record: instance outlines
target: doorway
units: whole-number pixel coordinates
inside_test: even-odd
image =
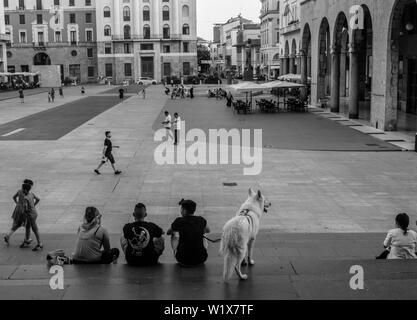
[[[147,77],[153,79],[154,79],[154,57],[142,57],[141,60],[141,76],[143,77]]]

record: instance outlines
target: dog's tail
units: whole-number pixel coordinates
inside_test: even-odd
[[[233,274],[234,271],[238,263],[238,258],[236,255],[227,253],[224,257],[223,277],[224,282],[227,282],[232,278]]]
[[[239,257],[241,257],[244,251],[244,241],[241,230],[239,222],[235,218],[227,223],[224,228],[220,246],[220,254],[224,257],[224,261],[223,278],[225,282],[229,281],[231,278],[235,269],[239,262]]]

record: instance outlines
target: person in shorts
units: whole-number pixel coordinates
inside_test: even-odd
[[[171,115],[167,110],[165,113],[165,120],[162,124],[166,130],[166,141],[170,141],[168,140],[170,139],[174,140],[173,134],[171,128],[172,130],[172,119]]]
[[[195,215],[197,204],[191,200],[182,200],[180,203],[181,217],[176,219],[167,233],[167,235],[171,236],[171,243],[175,257],[180,265],[186,267],[192,267],[201,265],[205,263],[208,257],[207,249],[208,245],[204,235],[210,233],[210,229],[207,225],[207,221],[202,217]]]
[[[181,118],[178,113],[175,113],[174,116],[174,122],[173,120],[174,126],[174,145],[178,145],[179,140],[179,136],[181,128]]]
[[[164,232],[160,227],[153,223],[145,221],[147,214],[146,206],[140,203],[136,205],[133,215],[135,222],[126,224],[123,229],[123,235],[121,239],[121,246],[125,255],[128,264],[134,266],[150,266],[158,264],[158,260],[165,248],[164,244],[165,240],[163,236]]]
[[[102,166],[104,166],[108,160],[110,162],[115,174],[115,175],[119,175],[122,173],[121,171],[116,169],[115,164],[115,160],[112,152],[114,147],[115,148],[119,149],[119,146],[113,146],[112,142],[111,140],[112,136],[110,131],[105,132],[106,138],[104,142],[103,157],[103,158],[97,169],[95,171],[96,174],[99,175],[101,174],[100,170]]]

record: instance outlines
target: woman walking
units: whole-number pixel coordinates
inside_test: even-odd
[[[23,185],[21,189],[17,191],[13,197],[13,201],[14,201],[16,206],[12,215],[13,223],[12,227],[9,233],[4,236],[4,240],[7,245],[10,245],[10,240],[13,234],[21,227],[25,227],[27,222],[27,218],[25,210],[25,198],[26,194],[24,190],[26,185],[33,185],[33,182],[29,180],[25,180]],[[30,241],[28,238],[28,242]]]
[[[23,88],[20,88],[19,91],[19,98],[20,98],[22,105],[24,102],[24,93]]]

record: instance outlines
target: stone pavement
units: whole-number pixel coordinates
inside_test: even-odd
[[[372,259],[380,245],[383,234],[287,234],[271,232],[265,232],[260,235],[255,252],[256,266],[244,270],[251,276],[247,282],[240,282],[236,277],[227,285],[222,282],[222,259],[218,255],[218,245],[211,245],[209,252],[209,259],[205,267],[190,269],[183,269],[176,265],[170,248],[166,249],[159,266],[151,268],[137,268],[126,266],[122,257],[118,265],[104,266],[64,266],[64,291],[52,291],[49,286],[50,276],[44,254],[21,251],[15,247],[3,248],[0,263],[0,299],[33,299],[122,300],[206,300],[292,300],[296,299],[309,300],[370,299],[374,300],[397,299],[405,300],[417,298],[417,263],[412,261],[378,261]],[[68,252],[72,252],[75,236],[47,235],[47,249],[61,248]],[[350,288],[351,266],[361,266],[364,271],[365,290],[354,291]],[[113,243],[119,235],[112,235]]]
[[[194,100],[171,101],[164,95],[162,85],[147,89],[148,98],[144,100],[136,95],[91,119],[60,139],[53,141],[0,141],[2,169],[0,175],[0,229],[3,233],[10,228],[13,206],[11,198],[24,178],[32,178],[36,183],[34,191],[41,198],[39,224],[48,250],[62,247],[70,250],[73,236],[82,220],[83,212],[86,206],[96,205],[104,215],[104,223],[113,237],[115,246],[123,225],[129,221],[135,204],[142,201],[147,205],[151,220],[159,224],[166,230],[178,214],[178,201],[182,198],[192,198],[199,204],[198,213],[207,219],[214,233],[220,233],[225,222],[232,217],[245,198],[249,187],[262,189],[274,206],[263,220],[261,235],[268,237],[268,232],[276,233],[276,237],[259,244],[258,253],[270,251],[271,246],[279,252],[278,259],[286,254],[300,254],[293,261],[307,259],[307,264],[322,263],[321,269],[326,263],[316,257],[326,258],[327,245],[310,240],[317,234],[327,234],[327,242],[334,243],[340,233],[351,239],[367,239],[369,233],[379,234],[366,246],[367,240],[356,242],[353,247],[344,242],[339,249],[351,252],[352,262],[367,258],[370,266],[375,266],[374,256],[379,253],[385,232],[392,227],[395,214],[401,211],[408,212],[416,221],[417,159],[415,153],[399,152],[387,152],[377,145],[397,149],[366,135],[334,124],[327,119],[316,120],[315,115],[300,115],[301,126],[296,127],[297,117],[286,123],[284,114],[271,115],[272,122],[255,115],[248,115],[240,126],[242,116],[234,115],[220,103],[202,97]],[[229,128],[252,126],[251,120],[265,130],[265,141],[273,146],[263,150],[263,171],[258,177],[243,176],[243,165],[195,166],[157,166],[152,157],[158,144],[152,140],[158,123],[162,123],[161,112],[166,109],[182,111],[184,119],[194,127],[200,126],[204,129],[220,126]],[[42,95],[29,98],[31,102],[24,106],[0,101],[0,123],[7,123],[51,108]],[[115,152],[119,166],[125,173],[116,178],[108,167],[101,176],[94,175],[93,170],[100,160],[105,130],[112,130],[114,143],[123,147]],[[35,266],[43,265],[43,255],[30,262],[31,252],[20,261],[15,249],[0,247],[0,254],[7,278],[16,270],[27,264]],[[276,277],[276,264],[263,263],[261,253],[260,265],[267,265],[264,280],[271,282],[271,290],[290,285],[289,274]],[[29,280],[14,282],[15,294],[38,293],[37,282],[29,276]],[[393,297],[400,292],[401,284],[409,285],[409,273],[406,269],[400,276],[406,279],[393,283]],[[124,297],[138,288],[120,285],[114,290]],[[290,237],[289,233],[298,238],[291,247],[279,242],[280,237]],[[69,91],[65,101],[70,102],[80,99],[78,91]],[[216,265],[212,284],[217,283],[221,271],[220,262],[213,261]],[[375,287],[391,286],[390,280],[381,276]],[[329,257],[336,264],[347,255],[342,252]],[[105,88],[88,88],[87,95],[99,95]],[[314,290],[320,281],[315,273],[317,282],[307,279]],[[251,283],[255,294],[262,282]],[[225,187],[224,182],[235,182],[237,187]],[[393,273],[402,268],[389,263]],[[282,290],[294,298],[294,289]],[[171,264],[161,274],[172,272]],[[125,284],[122,275],[114,281]],[[35,287],[27,290],[30,281],[34,281]],[[307,293],[296,293],[300,297],[309,297]],[[209,294],[220,294],[217,287]],[[171,281],[171,277],[163,277],[165,283]],[[331,291],[319,290],[322,295]],[[49,291],[44,297],[53,297]],[[347,286],[345,280],[339,285]],[[270,281],[275,276],[277,282]]]

